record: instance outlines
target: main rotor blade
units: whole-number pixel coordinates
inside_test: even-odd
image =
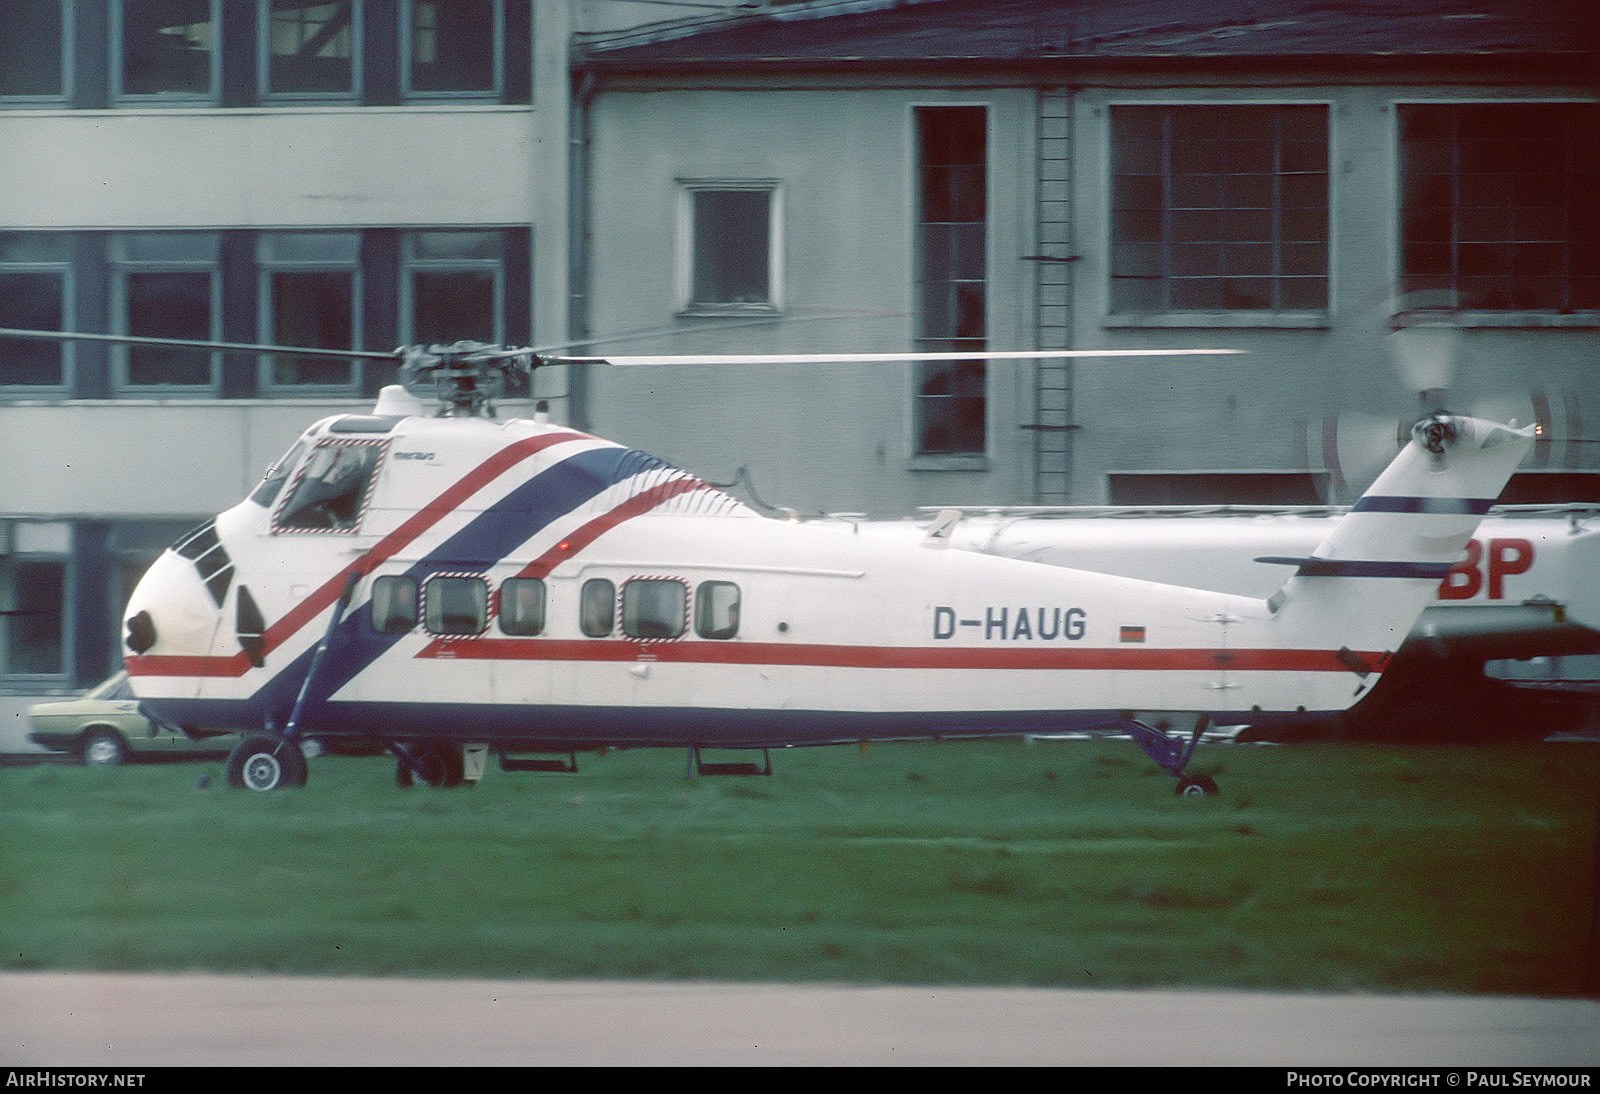
[[[202,350],[287,354],[362,359],[396,359],[401,355],[396,351],[364,351],[181,339],[149,336],[117,335],[55,331],[42,331],[0,327],[0,338],[64,341],[87,341],[119,344],[161,346]]]
[[[911,361],[1044,360],[1077,358],[1153,357],[1242,354],[1246,351],[1232,349],[1134,349],[1130,350],[1073,350],[851,353],[791,354],[734,354],[568,357],[546,357],[545,364],[608,364],[620,367],[663,366],[674,365],[881,363]]]

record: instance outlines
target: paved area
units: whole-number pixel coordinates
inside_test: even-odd
[[[1231,993],[589,982],[407,980],[68,973],[0,974],[0,1066],[112,1067],[298,1065],[1247,1065],[1293,1067],[1564,1067],[1600,1065],[1600,1001],[1459,997],[1326,996]]]

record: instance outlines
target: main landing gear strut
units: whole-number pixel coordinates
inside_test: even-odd
[[[1129,717],[1124,724],[1134,739],[1153,761],[1177,778],[1175,793],[1181,796],[1210,796],[1219,793],[1215,779],[1203,774],[1186,774],[1184,770],[1204,732],[1210,725],[1210,716],[1202,714],[1197,717],[1195,726],[1187,741],[1169,736],[1166,732]]]

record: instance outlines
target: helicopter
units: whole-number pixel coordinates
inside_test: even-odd
[[[854,535],[848,526],[775,520],[652,455],[548,421],[497,416],[508,379],[556,363],[644,366],[1209,354],[1228,349],[576,358],[538,349],[461,343],[338,353],[399,361],[401,383],[384,389],[370,414],[339,414],[312,424],[246,499],[179,539],[150,566],[125,608],[125,662],[134,691],[149,716],[195,733],[243,731],[226,767],[229,785],[263,791],[306,784],[303,739],[377,742],[395,756],[398,784],[454,785],[479,779],[491,753],[505,771],[576,771],[578,752],[614,748],[681,748],[689,774],[771,774],[771,749],[882,740],[985,737],[1113,728],[1130,735],[1187,796],[1216,793],[1214,779],[1185,769],[1208,726],[1307,718],[1349,708],[1367,696],[1533,441],[1535,430],[1436,411],[1414,424],[1407,445],[1314,552],[1267,560],[1286,569],[1282,585],[1262,599],[959,550],[935,533],[910,546]],[[327,353],[303,348],[2,330],[0,336],[102,339],[254,352]],[[1142,711],[1195,719],[1187,740],[1144,718]],[[760,762],[712,762],[705,752],[761,753]]]

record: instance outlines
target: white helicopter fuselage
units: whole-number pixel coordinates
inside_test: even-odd
[[[253,496],[162,555],[129,604],[129,673],[145,708],[162,721],[205,729],[282,727],[296,720],[301,735],[479,743],[509,751],[611,746],[766,747],[902,737],[1013,734],[1119,723],[1131,711],[1202,712],[1223,723],[1346,709],[1370,688],[1524,451],[1526,435],[1462,418],[1463,442],[1443,458],[1411,444],[1337,533],[1271,598],[1242,597],[928,545],[911,548],[855,534],[849,524],[807,525],[765,518],[690,476],[637,451],[540,421],[382,413],[318,422]]]

